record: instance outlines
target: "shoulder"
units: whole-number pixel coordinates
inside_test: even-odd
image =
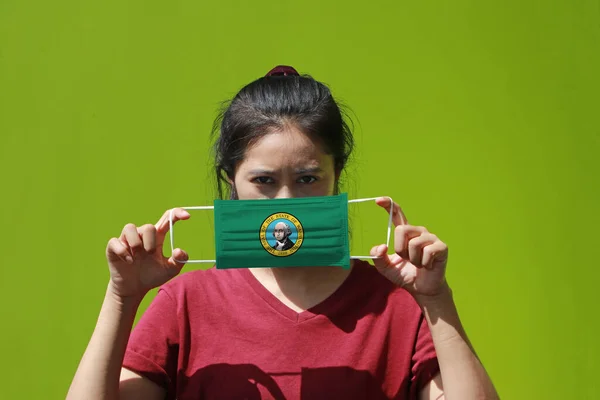
[[[356,260],[353,268],[357,269],[356,274],[370,292],[371,296],[380,297],[385,301],[386,307],[395,314],[399,314],[405,317],[420,319],[422,311],[410,293],[405,289],[394,284],[378,272],[376,268],[368,262],[363,260]]]
[[[178,303],[184,302],[188,302],[192,299],[196,302],[202,300],[220,299],[244,284],[244,281],[238,269],[232,269],[220,270],[213,266],[207,269],[189,271],[181,274],[172,279],[160,287],[158,291],[164,291],[174,300]]]
[[[216,268],[212,266],[211,268],[205,269],[194,270],[181,273],[161,286],[161,290],[165,290],[173,293],[192,288],[198,286],[202,282],[217,279],[215,272]]]

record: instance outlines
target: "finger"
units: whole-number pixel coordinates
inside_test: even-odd
[[[441,241],[437,241],[424,247],[423,250],[423,257],[422,262],[423,266],[427,269],[432,269],[436,260],[444,261],[447,259],[448,249],[447,245]]]
[[[436,236],[430,233],[423,233],[419,236],[414,238],[409,241],[408,246],[409,261],[414,265],[420,268],[427,264],[422,263],[423,254],[422,253],[425,246],[435,243],[438,239]]]
[[[147,224],[137,229],[138,233],[142,237],[143,246],[146,252],[153,252],[156,248],[156,229],[154,225],[150,224]]]
[[[408,225],[400,225],[395,228],[394,234],[394,251],[404,259],[409,259],[408,243],[412,239],[419,236],[424,233],[428,233],[427,229],[423,227]]]
[[[130,264],[134,261],[131,255],[128,247],[123,242],[116,238],[113,238],[109,240],[107,247],[107,253],[109,257],[114,259],[113,256],[115,256],[120,259]]]
[[[167,260],[167,264],[172,267],[177,269],[179,271],[187,261],[189,258],[188,254],[184,251],[178,248],[173,251],[173,252],[171,257]]]
[[[122,232],[121,236],[121,240],[125,242],[128,246],[131,251],[132,255],[134,255],[139,252],[143,249],[143,243],[135,225],[130,223],[125,226]]]
[[[155,225],[156,230],[159,235],[163,237],[169,231],[170,227],[170,220],[171,210],[167,210]],[[174,223],[180,220],[186,220],[190,218],[190,214],[185,210],[181,208],[176,208],[172,210],[173,212],[173,223]]]
[[[381,268],[388,268],[397,266],[402,260],[401,257],[396,254],[389,255],[387,254],[388,246],[384,244],[375,246],[371,249],[370,254],[374,259],[374,263],[376,267]]]
[[[384,244],[375,246],[371,249],[370,254],[375,259],[373,259],[375,267],[381,270],[391,267],[392,263],[387,254],[388,246]]]
[[[392,208],[392,221],[395,226],[403,225],[407,225],[408,223],[407,219],[400,206],[396,203],[391,201],[390,197],[380,197],[376,199],[376,203],[381,207],[385,209],[389,214]]]

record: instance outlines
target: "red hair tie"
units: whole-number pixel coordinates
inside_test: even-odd
[[[278,76],[299,76],[299,74],[293,67],[289,66],[279,65],[274,68],[267,73],[265,77]]]

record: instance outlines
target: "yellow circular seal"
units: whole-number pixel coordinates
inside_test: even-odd
[[[304,239],[304,233],[302,225],[298,219],[289,213],[280,212],[272,214],[265,219],[260,228],[259,235],[261,243],[264,249],[272,255],[279,257],[286,257],[291,255],[298,251],[302,244]]]

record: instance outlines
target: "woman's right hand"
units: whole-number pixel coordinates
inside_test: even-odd
[[[182,249],[174,249],[172,257],[166,258],[163,254],[163,245],[165,237],[169,229],[169,209],[155,225],[148,224],[137,228],[134,224],[127,224],[123,229],[119,238],[113,238],[109,240],[106,251],[110,274],[110,290],[120,298],[136,298],[141,299],[148,291],[165,283],[172,278],[179,274],[184,264],[188,260],[188,256]],[[175,208],[173,212],[173,222],[189,219],[190,213],[180,208]]]

